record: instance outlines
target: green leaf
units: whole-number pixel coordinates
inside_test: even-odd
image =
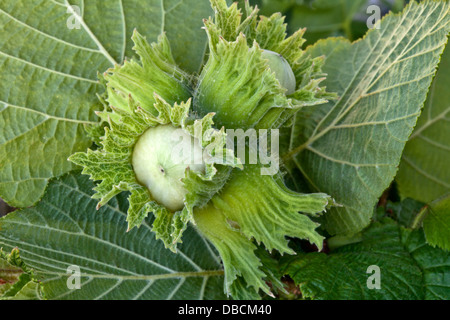
[[[192,228],[188,228],[185,233],[186,242],[179,246],[178,255],[165,249],[162,242],[156,240],[149,226],[151,219],[147,219],[141,228],[126,232],[126,220],[127,202],[125,197],[119,196],[96,212],[96,201],[91,199],[93,184],[84,176],[73,174],[64,177],[49,184],[46,195],[36,207],[14,212],[0,220],[0,247],[9,250],[17,246],[20,250],[22,260],[42,282],[46,299],[222,299],[223,275],[219,260],[208,242],[204,239]],[[67,283],[68,277],[67,268],[73,265],[79,266],[81,273],[81,290],[68,290]]]
[[[215,119],[219,127],[224,126],[228,129],[269,128],[283,123],[281,115],[288,109],[294,109],[289,104],[285,94],[286,89],[282,88],[275,76],[267,66],[267,62],[262,57],[262,52],[256,43],[250,50],[245,37],[242,33],[235,42],[229,42],[220,37],[220,33],[210,33],[212,39],[210,45],[212,51],[209,59],[202,72],[194,98],[194,104],[201,115],[216,111]],[[242,69],[244,63],[248,64],[248,68]],[[212,24],[208,28],[213,29]]]
[[[313,188],[330,195],[344,207],[331,209],[324,217],[325,228],[332,234],[355,233],[368,225],[379,197],[391,182],[397,170],[403,148],[419,115],[450,29],[449,2],[437,1],[423,1],[419,3],[413,2],[399,15],[390,14],[381,21],[378,29],[370,30],[365,38],[352,44],[345,39],[331,39],[319,42],[307,51],[313,56],[326,55],[324,70],[328,75],[325,82],[328,90],[338,92],[340,100],[322,107],[305,108],[295,116],[295,124],[292,129],[290,151],[283,157],[287,161],[292,159]]]
[[[285,12],[291,8],[296,2],[300,4],[300,3],[303,4],[303,0],[253,0],[251,2],[258,6],[260,9],[261,14],[265,16],[269,16],[275,12]]]
[[[84,1],[55,0],[51,1],[29,0],[2,0],[0,6],[0,24],[2,28],[0,36],[0,169],[0,197],[13,206],[26,207],[34,204],[41,198],[50,178],[64,174],[72,169],[73,165],[66,158],[77,151],[85,150],[92,142],[83,128],[86,124],[98,124],[94,112],[101,106],[95,95],[103,90],[97,80],[97,74],[133,55],[131,37],[134,28],[139,29],[150,41],[154,41],[165,29],[172,46],[175,61],[188,71],[197,71],[202,61],[207,42],[206,35],[201,28],[203,19],[213,13],[208,0],[155,0],[141,1],[137,0],[105,1],[98,0]],[[79,23],[80,29],[69,29],[67,25],[74,25]],[[80,15],[70,6],[75,5],[80,8]]]
[[[241,275],[249,287],[253,287],[257,293],[260,288],[267,294],[272,295],[266,281],[273,278],[273,271],[261,263],[261,259],[255,254],[256,246],[252,240],[259,244],[263,244],[266,250],[270,251],[274,249],[281,253],[296,254],[289,246],[287,237],[294,237],[307,240],[314,244],[321,250],[324,238],[316,231],[318,224],[312,221],[310,217],[317,217],[334,204],[332,199],[325,194],[300,194],[292,191],[284,186],[280,173],[273,176],[261,175],[261,165],[246,165],[242,171],[238,170],[233,171],[228,182],[219,193],[215,195],[207,205],[194,211],[194,220],[198,229],[212,242],[219,252],[225,269],[225,288],[226,292],[240,297],[243,283],[238,279]],[[257,193],[253,188],[258,185]]]
[[[0,247],[0,272],[0,300],[38,300],[42,298],[42,286],[36,279],[34,273],[21,259],[18,248],[13,248],[10,254],[6,254]],[[1,284],[2,279],[7,284]]]
[[[331,1],[327,0],[314,0],[311,5],[306,4],[296,5],[292,7],[288,22],[290,33],[302,27],[306,28],[308,33],[307,43],[311,44],[322,38],[326,38],[332,36],[347,36],[350,40],[354,40],[351,26],[352,20],[356,13],[367,7],[367,0],[335,0]]]
[[[423,226],[427,242],[428,243],[433,246],[437,246],[443,249],[450,251],[450,194],[434,201],[428,206],[424,210],[422,214],[426,215],[423,221]]]
[[[437,299],[449,300],[450,296],[450,277],[450,254],[427,245],[422,230],[409,231],[400,227],[390,219],[386,219],[381,222],[376,222],[364,232],[362,242],[344,246],[334,251],[329,255],[318,253],[303,254],[284,262],[284,272],[290,275],[299,286],[304,297],[316,299]],[[376,264],[380,269],[380,289],[369,289],[367,285],[368,279],[373,273],[367,271],[368,267]]]
[[[246,1],[245,10],[239,10],[236,2],[229,8],[224,0],[213,0],[211,2],[216,14],[214,19],[205,20],[205,26],[209,39],[210,56],[200,75],[194,94],[194,102],[195,110],[204,115],[210,112],[216,112],[215,122],[218,127],[224,126],[228,129],[277,128],[286,123],[302,107],[326,103],[328,98],[335,98],[334,94],[327,93],[320,85],[324,79],[321,70],[323,58],[312,58],[301,49],[304,42],[303,36],[304,30],[299,30],[288,38],[283,17],[278,13],[268,17],[258,16],[258,9],[251,7]],[[287,63],[277,70],[271,70],[268,59],[264,58],[262,49],[272,51],[281,55]],[[296,90],[288,94],[287,89],[282,86],[274,74],[292,71],[295,77],[290,84]]]
[[[39,300],[43,297],[41,297],[40,288],[39,284],[33,281],[28,281],[30,280],[26,279],[22,281],[25,282],[16,293],[12,296],[10,296],[0,297],[0,300]]]
[[[436,199],[450,191],[450,111],[450,48],[448,47],[443,53],[437,74],[432,85],[421,116],[414,131],[409,139],[404,151],[396,179],[401,197],[409,197],[427,203]]]

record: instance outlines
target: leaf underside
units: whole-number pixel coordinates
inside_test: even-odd
[[[184,0],[177,2],[166,0],[123,0],[114,2],[97,0],[86,1],[58,0],[51,1],[29,0],[2,0],[0,6],[0,23],[2,27],[0,40],[0,197],[14,207],[26,207],[35,204],[42,196],[49,180],[74,168],[66,159],[75,152],[84,150],[93,143],[84,130],[84,125],[97,124],[98,119],[93,112],[101,107],[96,95],[102,91],[97,79],[97,72],[103,72],[113,65],[133,56],[131,34],[136,27],[152,42],[165,30],[172,45],[176,62],[188,71],[197,71],[202,62],[207,40],[202,27],[202,19],[213,13],[208,0]],[[80,29],[71,29],[67,26],[78,24]],[[70,6],[78,6],[80,15]]]
[[[412,2],[401,15],[388,14],[379,24],[380,29],[372,29],[364,38],[352,44],[341,38],[320,41],[307,51],[314,56],[324,54],[327,58],[323,69],[328,75],[326,82],[327,90],[337,92],[341,99],[322,107],[304,109],[296,115],[295,123],[292,129],[289,151],[285,157],[286,161],[293,160],[312,188],[330,195],[344,207],[331,209],[324,217],[324,225],[331,234],[354,233],[367,226],[373,213],[373,209],[381,193],[388,187],[396,173],[403,148],[415,125],[446,42],[450,26],[449,2],[424,1],[419,4]]]

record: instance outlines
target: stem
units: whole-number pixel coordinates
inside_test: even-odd
[[[356,235],[348,237],[342,236],[336,236],[329,239],[327,241],[328,246],[330,250],[334,250],[340,247],[351,244],[361,242],[363,239],[361,234],[356,234]]]

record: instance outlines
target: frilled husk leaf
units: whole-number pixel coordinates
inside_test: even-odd
[[[209,40],[210,56],[200,75],[194,95],[194,107],[201,115],[212,111],[216,112],[215,122],[228,128],[278,128],[284,124],[302,107],[326,103],[331,98],[335,98],[334,94],[327,93],[320,83],[325,79],[321,69],[323,57],[311,58],[301,48],[304,42],[303,36],[304,30],[299,31],[287,38],[284,17],[277,13],[268,18],[258,15],[258,9],[251,8],[246,1],[245,14],[240,11],[235,3],[228,7],[225,0],[211,0],[212,5],[215,10],[215,22],[212,18],[204,21]],[[296,81],[296,92],[286,97],[286,89],[282,87],[269,67],[268,62],[261,55],[263,49],[279,53],[287,60],[295,75]]]

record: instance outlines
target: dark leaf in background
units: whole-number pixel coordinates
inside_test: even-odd
[[[450,299],[450,253],[427,245],[422,230],[411,231],[403,228],[389,218],[382,221],[373,223],[361,236],[360,242],[343,246],[333,251],[328,255],[321,253],[300,254],[296,257],[288,258],[282,262],[284,273],[290,275],[299,286],[304,298],[325,299],[378,299],[439,299],[446,300]],[[373,282],[369,278],[373,273],[374,267],[380,270],[380,288],[369,289]]]
[[[315,43],[317,40],[331,37],[344,36],[351,40],[355,40],[362,37],[366,33],[368,29],[366,22],[372,12],[367,13],[367,8],[371,5],[376,5],[380,7],[381,17],[390,11],[399,12],[404,8],[405,0],[298,0],[261,0],[257,1],[250,1],[261,7],[262,14],[268,16],[276,12],[281,12],[286,15],[286,21],[288,24],[288,32],[292,33],[302,28],[308,29],[306,35],[307,45]]]

